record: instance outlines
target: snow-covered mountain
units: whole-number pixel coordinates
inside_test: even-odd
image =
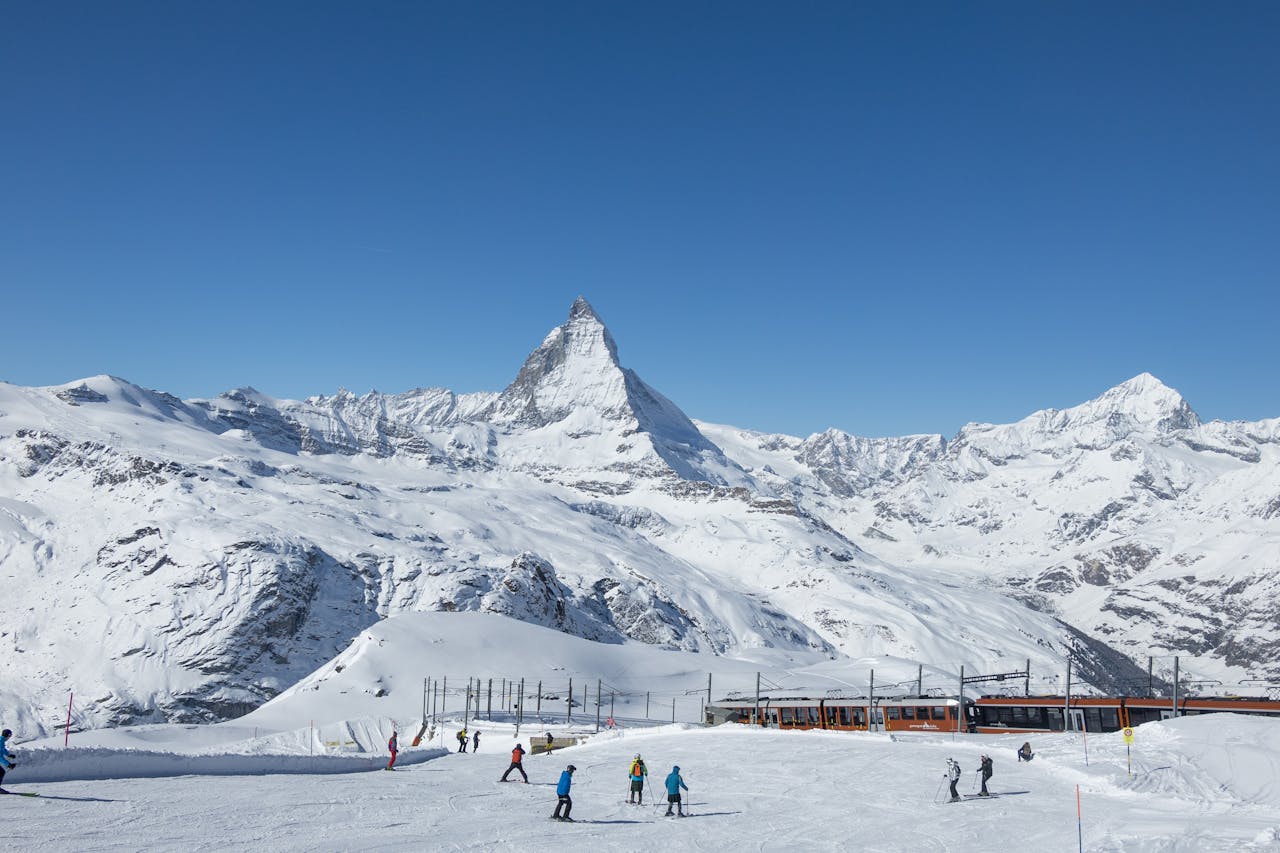
[[[1073,409],[1041,411],[1010,425],[969,424],[949,441],[938,435],[866,440],[833,430],[803,440],[703,425],[702,429],[734,458],[749,459],[753,474],[890,562],[922,569],[945,568],[970,572],[1041,611],[1052,613],[1139,660],[1156,655],[1156,669],[1169,672],[1174,654],[1200,678],[1219,680],[1227,690],[1246,678],[1280,678],[1280,421],[1202,423],[1187,401],[1154,377],[1144,373]]]
[[[916,660],[953,671],[1019,668],[1027,658],[1036,673],[1059,674],[1069,649],[1085,679],[1107,689],[1146,673],[1114,652],[1178,651],[1203,674],[1232,674],[1273,665],[1277,598],[1258,583],[1242,593],[1235,585],[1266,572],[1280,521],[1275,455],[1280,423],[1201,425],[1185,402],[1150,377],[1141,377],[1086,405],[1002,427],[970,424],[955,438],[860,439],[833,430],[804,440],[696,423],[620,363],[616,343],[586,300],[579,299],[502,393],[458,394],[442,389],[276,401],[249,388],[188,402],[105,375],[46,389],[0,385],[0,572],[8,614],[0,632],[10,675],[0,683],[0,705],[30,728],[50,730],[73,688],[86,722],[216,719],[254,708],[327,663],[375,621],[410,610],[493,612],[603,643],[649,643],[672,649],[803,666],[828,658]],[[1219,639],[1190,648],[1192,632],[1214,622]]]

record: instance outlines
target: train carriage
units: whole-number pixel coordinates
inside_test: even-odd
[[[759,719],[755,699],[726,699],[707,707],[707,723],[736,722],[785,729],[815,729],[849,731],[918,731],[922,732],[971,731],[976,722],[973,702],[966,699],[964,720],[960,719],[959,704],[954,698],[925,696],[876,698],[844,696],[762,695],[759,702]]]

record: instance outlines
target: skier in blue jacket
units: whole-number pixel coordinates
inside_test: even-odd
[[[680,789],[689,790],[681,777],[679,766],[673,766],[671,773],[666,777],[665,781],[668,797],[668,809],[665,816],[672,816],[672,805],[674,804],[677,810],[676,815],[680,817],[684,817]]]
[[[12,731],[6,727],[0,734],[0,783],[2,783],[6,768],[11,769],[17,767],[16,762],[12,761],[17,757],[7,752],[7,741],[12,735]],[[0,791],[4,790],[0,787]]]
[[[571,763],[561,775],[557,787],[558,801],[552,818],[557,820],[573,822],[570,816],[572,805],[572,800],[570,796],[570,791],[573,772],[577,769]]]

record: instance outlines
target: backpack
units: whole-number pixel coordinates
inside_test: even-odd
[[[632,763],[630,774],[633,778],[644,776],[644,766],[642,761],[637,760]]]

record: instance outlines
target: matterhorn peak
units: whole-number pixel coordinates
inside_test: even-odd
[[[592,420],[601,429],[622,428],[626,433],[648,433],[657,452],[682,476],[695,479],[719,479],[701,473],[701,463],[692,464],[690,458],[706,453],[715,457],[720,467],[733,467],[676,405],[641,380],[634,372],[621,366],[613,336],[587,300],[580,295],[572,304],[567,322],[550,331],[540,346],[529,355],[514,381],[500,394],[487,415],[494,422],[537,428],[566,421],[572,416],[575,431],[593,431]]]

